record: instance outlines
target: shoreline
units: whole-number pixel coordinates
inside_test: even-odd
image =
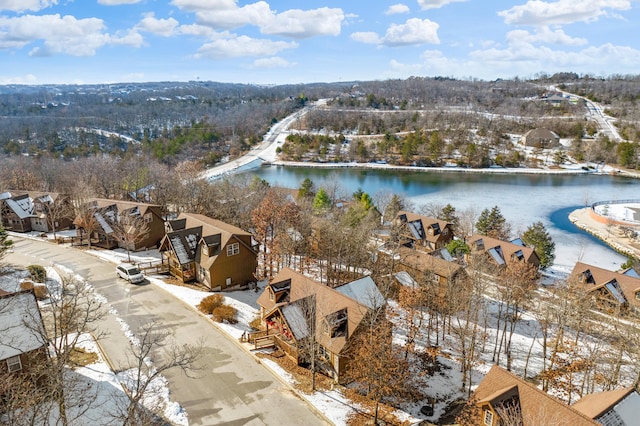
[[[613,250],[625,256],[640,259],[640,244],[633,245],[628,238],[619,235],[617,227],[610,227],[591,218],[590,213],[591,207],[586,207],[572,211],[569,215],[569,220],[580,229],[599,239]]]
[[[427,173],[431,172],[436,173],[462,173],[485,174],[524,174],[533,175],[537,174],[546,175],[610,175],[636,179],[640,179],[640,174],[633,173],[613,168],[609,166],[604,166],[602,171],[588,170],[581,169],[583,167],[568,169],[569,168],[548,169],[526,168],[504,168],[500,167],[484,168],[438,167],[410,166],[390,165],[392,164],[345,162],[337,163],[298,162],[292,161],[276,160],[269,162],[263,163],[261,167],[277,166],[275,167],[309,168],[342,169],[348,168],[412,172]]]

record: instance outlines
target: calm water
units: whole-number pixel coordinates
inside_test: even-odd
[[[514,230],[524,230],[532,223],[539,220],[545,224],[556,243],[556,268],[565,271],[570,270],[578,260],[614,270],[625,259],[594,238],[576,228],[566,217],[571,211],[597,201],[621,199],[640,199],[640,180],[609,176],[583,175],[510,175],[466,173],[438,173],[345,169],[292,168],[271,166],[252,171],[273,185],[294,188],[298,188],[303,180],[308,177],[319,187],[330,181],[337,181],[347,196],[359,188],[374,196],[382,190],[405,195],[417,205],[432,203],[453,205],[458,211],[471,208],[479,212],[483,209],[498,205]]]

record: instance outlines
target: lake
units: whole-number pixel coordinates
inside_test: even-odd
[[[381,190],[404,195],[417,205],[435,203],[443,205],[450,204],[459,211],[473,207],[479,214],[482,209],[498,205],[514,231],[524,231],[529,225],[538,220],[544,223],[556,244],[556,260],[554,268],[562,272],[569,272],[577,260],[610,269],[617,269],[626,259],[595,238],[576,228],[566,217],[571,211],[597,201],[621,199],[640,199],[640,180],[606,175],[584,175],[504,174],[417,172],[385,170],[368,170],[348,168],[330,169],[273,166],[255,169],[251,172],[268,181],[271,185],[297,189],[307,176],[319,188],[328,180],[337,180],[347,196],[359,188],[373,196]]]

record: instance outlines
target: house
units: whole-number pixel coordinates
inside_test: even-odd
[[[600,425],[593,418],[542,391],[532,384],[498,366],[494,365],[479,384],[471,399],[477,410],[472,413],[476,420],[473,424],[488,426],[511,425],[534,426],[542,425],[567,426]]]
[[[308,358],[307,353],[309,338],[318,345],[321,368],[327,375],[342,383],[349,359],[346,353],[350,341],[362,330],[361,326],[372,312],[385,304],[384,298],[371,278],[365,277],[335,288],[328,287],[290,269],[284,267],[265,289],[257,301],[261,309],[261,318],[269,333],[277,335],[275,339],[279,347],[290,357],[300,364],[304,363]]]
[[[80,236],[86,236],[87,229],[91,228],[90,236],[97,246],[104,248],[111,249],[118,247],[129,249],[134,251],[147,248],[157,247],[165,234],[165,226],[160,205],[97,198],[90,201],[86,207],[87,214],[79,215],[74,222]],[[146,231],[141,234],[137,234],[140,226],[146,226]],[[91,227],[84,222],[93,222]]]
[[[551,148],[555,148],[560,146],[560,140],[559,136],[555,133],[547,129],[541,128],[537,128],[528,131],[522,136],[521,141],[524,146],[528,146],[533,147],[546,149]]]
[[[466,256],[467,262],[472,262],[479,257],[486,259],[496,267],[501,268],[512,262],[524,262],[537,269],[541,263],[533,248],[526,247],[520,239],[515,239],[511,241],[503,241],[483,235],[475,234],[467,239],[467,244],[470,248],[471,254]]]
[[[42,319],[35,295],[31,289],[17,292],[7,292],[0,289],[0,324],[2,324],[2,336],[0,340],[0,376],[7,374],[32,374],[36,376],[41,376],[48,355]],[[0,394],[3,388],[0,384]]]
[[[586,395],[572,405],[572,408],[580,412],[593,419],[600,424],[605,425],[633,425],[638,423],[638,413],[640,413],[640,394],[632,387],[603,392]]]
[[[404,271],[414,278],[420,278],[420,282],[424,282],[424,278],[430,276],[432,281],[440,287],[445,294],[448,286],[462,280],[466,279],[466,273],[463,267],[458,263],[435,256],[430,253],[426,253],[404,247],[401,247],[399,251],[399,259],[396,265],[396,271]]]
[[[255,281],[255,272],[257,265],[257,248],[253,242],[251,234],[241,229],[218,220],[212,219],[203,215],[182,213],[176,220],[168,221],[166,225],[166,234],[159,245],[163,258],[167,258],[170,269],[170,273],[183,282],[195,281],[204,285],[211,290],[217,289],[221,290],[233,286],[243,286]]]
[[[632,269],[622,272],[615,272],[584,263],[577,262],[568,280],[578,283],[583,288],[593,295],[599,308],[605,311],[614,310],[618,308],[626,309],[631,308],[636,310],[640,309],[640,279]]]
[[[407,247],[423,249],[429,251],[440,249],[452,240],[454,236],[452,226],[450,223],[433,218],[404,211],[399,211],[393,222],[399,242]]]
[[[5,229],[17,232],[28,232],[32,231],[47,232],[68,229],[72,223],[72,212],[69,197],[63,194],[50,192],[24,191],[11,191],[0,194],[0,217],[2,225]]]

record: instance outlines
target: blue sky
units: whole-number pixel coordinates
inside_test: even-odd
[[[640,74],[640,2],[636,0],[488,0],[326,1],[158,0],[0,0],[0,84],[87,83],[206,80],[243,83],[277,84],[406,78],[410,76],[442,76],[491,80],[498,78],[531,78],[542,72],[551,73],[566,71],[603,76],[614,74]]]

